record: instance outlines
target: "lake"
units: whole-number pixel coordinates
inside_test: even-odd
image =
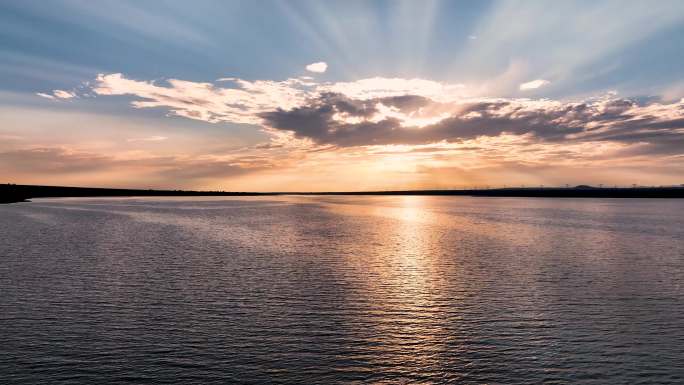
[[[684,200],[493,198],[408,196],[278,196],[246,198],[61,198],[0,206],[0,378],[7,384],[60,383],[400,383],[526,383],[679,384],[684,383]]]

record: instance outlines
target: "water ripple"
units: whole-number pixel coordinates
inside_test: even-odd
[[[682,287],[684,269],[684,202],[676,200],[611,200],[438,197],[331,197],[50,199],[0,207],[0,373],[3,383],[361,383],[545,383],[684,384],[684,310]]]

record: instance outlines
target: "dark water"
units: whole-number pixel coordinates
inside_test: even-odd
[[[599,383],[603,384],[684,383],[684,200],[611,200],[438,197],[272,197],[266,198],[58,199],[0,206],[0,383],[28,383],[424,383]]]

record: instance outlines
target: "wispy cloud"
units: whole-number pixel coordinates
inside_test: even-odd
[[[171,185],[181,185],[190,186],[204,180],[226,178],[255,173],[277,167],[275,163],[263,157],[245,156],[218,157],[214,156],[116,156],[80,151],[62,147],[36,147],[0,152],[0,175],[18,175],[29,172],[36,180],[49,180],[53,177],[62,178],[75,176],[96,175],[123,181],[136,182],[142,185],[157,185],[163,187]]]
[[[230,81],[236,84],[236,88],[223,88],[210,83],[206,83],[169,79],[166,86],[149,81],[140,81],[128,79],[119,73],[97,76],[93,91],[99,95],[129,95],[142,99],[132,102],[132,107],[139,108],[166,107],[175,115],[214,123],[225,121],[237,123],[259,124],[258,114],[278,106],[285,108],[291,108],[303,103],[307,96],[305,81],[298,79],[289,79],[281,82],[264,80],[250,81],[233,78],[223,78],[219,81]]]
[[[168,137],[162,136],[148,136],[150,137],[132,138],[127,139],[127,142],[154,142],[163,141],[168,139]]]
[[[36,95],[45,98],[53,100],[60,99],[71,99],[76,97],[77,96],[74,92],[62,90],[56,89],[58,90],[54,90],[50,93],[36,93]]]
[[[537,79],[531,81],[520,84],[519,89],[522,91],[532,90],[540,88],[550,84],[550,81],[542,79]]]

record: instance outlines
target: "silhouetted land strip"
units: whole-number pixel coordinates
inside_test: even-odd
[[[277,193],[235,192],[212,191],[172,190],[157,190],[98,188],[25,185],[4,184],[0,186],[0,203],[22,202],[32,198],[59,197],[120,197],[143,196],[246,196],[277,195]]]
[[[581,198],[684,198],[684,187],[642,187],[620,188],[601,188],[586,186],[569,187],[527,188],[462,189],[458,190],[418,190],[396,191],[324,192],[272,192],[266,193],[248,192],[203,191],[181,190],[151,190],[72,187],[21,185],[6,184],[0,186],[0,203],[8,203],[21,202],[33,198],[56,197],[110,197],[143,196],[262,196],[285,195],[409,195],[462,196],[507,197]]]

